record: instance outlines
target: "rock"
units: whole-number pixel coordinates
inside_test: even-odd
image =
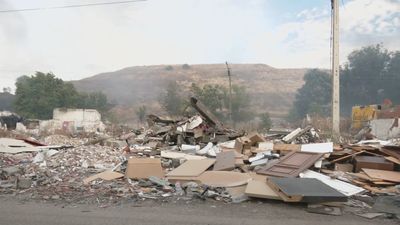
[[[183,184],[182,183],[182,188],[186,189],[187,188],[196,188],[200,186],[195,182],[187,182]]]
[[[154,176],[150,176],[149,179],[149,180],[155,184],[157,184],[159,186],[170,186],[170,183],[167,181]]]
[[[20,189],[26,189],[30,188],[32,184],[32,180],[28,178],[19,178],[17,182],[17,188]]]
[[[51,199],[54,200],[59,200],[60,198],[60,196],[58,195],[55,195],[51,196]]]
[[[22,171],[19,167],[15,166],[11,166],[13,167],[8,167],[0,169],[8,176],[12,176],[16,174],[20,174]]]

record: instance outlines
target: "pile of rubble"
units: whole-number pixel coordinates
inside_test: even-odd
[[[74,139],[70,140],[62,136],[45,137],[45,144],[27,139],[20,140],[0,138],[0,193],[27,194],[33,199],[56,200],[72,203],[95,203],[103,207],[123,201],[140,201],[146,199],[152,199],[156,201],[210,199],[237,203],[253,199],[270,199],[287,202],[303,202],[308,204],[307,211],[341,216],[343,209],[349,209],[358,215],[370,218],[384,215],[388,216],[399,215],[400,172],[398,172],[400,161],[400,146],[396,144],[377,140],[363,141],[353,144],[335,145],[320,138],[317,131],[313,127],[299,128],[291,132],[262,135],[256,132],[245,134],[227,128],[196,99],[191,99],[192,106],[197,110],[198,115],[180,120],[165,119],[152,115],[148,116],[148,129],[135,131],[116,138],[101,138],[94,141]]]

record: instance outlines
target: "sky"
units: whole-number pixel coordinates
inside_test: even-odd
[[[103,72],[113,71],[132,66],[167,64],[200,64],[223,63],[227,61],[231,63],[262,63],[279,68],[330,68],[330,38],[331,34],[330,15],[330,0],[148,0],[142,2],[86,7],[0,13],[0,87],[14,87],[15,79],[22,75],[33,75],[35,71],[51,72],[64,80],[77,80]],[[400,50],[400,0],[340,0],[340,60],[343,64],[350,52],[363,46],[381,43],[390,50]],[[118,1],[112,0],[0,0],[0,11],[5,10],[62,6],[89,3],[98,3]]]

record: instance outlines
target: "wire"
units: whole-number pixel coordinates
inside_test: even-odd
[[[0,13],[10,13],[15,12],[30,11],[49,10],[54,9],[73,8],[84,7],[95,6],[106,5],[121,4],[125,4],[130,3],[148,1],[146,0],[127,0],[125,1],[116,1],[112,2],[94,3],[82,4],[68,5],[60,6],[48,7],[32,8],[18,9],[4,10],[0,10]]]

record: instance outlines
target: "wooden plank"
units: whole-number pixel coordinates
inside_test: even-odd
[[[380,179],[393,182],[400,183],[400,172],[391,171],[381,170],[371,169],[367,169],[363,168],[362,170],[370,177],[376,179]]]
[[[310,167],[324,155],[319,153],[299,152],[294,151],[286,155],[276,162],[274,163],[267,164],[267,166],[258,171],[256,173],[270,176],[285,177],[296,177],[303,171]]]
[[[392,162],[400,165],[400,160],[394,157],[390,156],[386,157],[385,158],[385,159]]]
[[[296,151],[300,151],[301,147],[301,145],[295,144],[274,144],[273,149],[275,151],[287,152]]]
[[[362,151],[358,152],[345,156],[338,158],[334,160],[330,161],[330,165],[331,164],[347,159],[351,157],[365,152],[366,151]]]
[[[385,148],[381,148],[383,149],[380,149],[380,151],[388,155],[398,159],[400,160],[400,153],[398,151],[390,149]]]
[[[201,160],[189,160],[185,162],[181,165],[172,171],[167,174],[167,176],[171,176],[184,177],[186,176],[191,177],[195,177],[200,175],[201,174],[211,166],[215,163],[215,159],[203,159]]]
[[[236,163],[235,156],[235,151],[225,151],[227,152],[222,152],[217,154],[216,157],[216,162],[215,162],[213,170],[216,171],[222,171],[233,170],[235,167],[235,161]]]

